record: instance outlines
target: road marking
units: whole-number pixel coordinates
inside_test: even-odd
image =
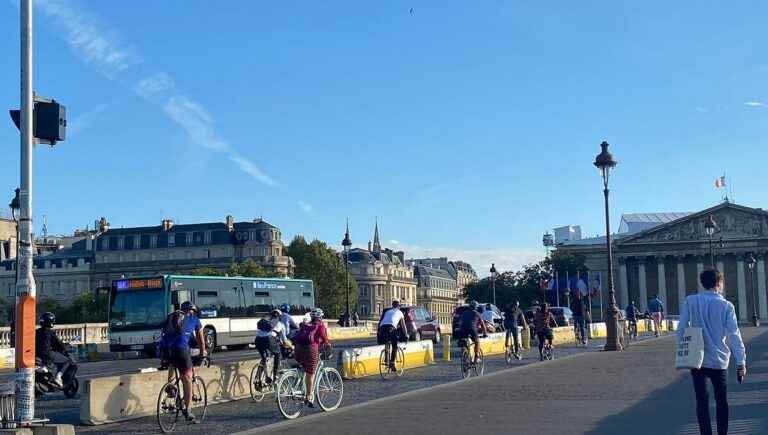
[[[743,434],[747,434],[752,435],[761,433],[762,420],[756,419],[743,419],[741,420],[733,420],[729,421],[728,433],[736,435]],[[698,423],[692,423],[683,427],[679,433],[679,435],[699,435],[700,433]],[[716,423],[712,422],[712,433],[717,433]]]

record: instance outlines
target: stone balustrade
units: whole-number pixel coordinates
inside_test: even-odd
[[[108,338],[107,323],[84,323],[82,324],[67,324],[55,325],[54,329],[61,340],[66,343],[74,345],[92,343],[108,343]],[[10,327],[0,327],[0,348],[7,348],[12,347]]]

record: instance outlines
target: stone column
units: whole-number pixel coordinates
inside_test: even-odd
[[[765,262],[765,256],[761,254],[758,258],[757,267],[757,290],[758,294],[759,316],[763,319],[768,319],[768,307],[766,297],[766,285]]]
[[[640,310],[644,312],[647,308],[648,295],[647,294],[646,269],[645,261],[647,257],[643,257],[639,263],[639,302],[639,306]]]
[[[669,304],[667,298],[667,293],[665,273],[665,265],[664,263],[665,257],[657,257],[658,283],[658,293],[659,297],[664,304],[667,310],[669,310]]]
[[[747,302],[745,281],[745,277],[744,262],[742,257],[738,257],[737,264],[737,286],[738,308],[738,316],[739,320],[747,320],[748,316],[747,311]],[[718,267],[721,263],[718,263]]]
[[[677,270],[678,292],[678,301],[679,306],[678,311],[678,315],[682,309],[686,296],[685,280],[684,263],[684,256],[677,256]]]
[[[629,301],[627,272],[626,263],[624,258],[619,258],[620,268],[620,289],[619,293],[620,297],[617,302],[620,307],[628,305]]]
[[[704,270],[704,266],[702,261],[697,261],[697,289],[698,291],[702,291],[704,289],[699,278],[698,278]],[[698,260],[701,260],[700,256]]]

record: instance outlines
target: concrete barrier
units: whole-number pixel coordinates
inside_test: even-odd
[[[341,340],[354,339],[369,338],[373,333],[372,329],[367,324],[366,326],[350,327],[328,327],[328,336],[330,340]]]
[[[0,351],[0,368],[15,368],[15,348],[2,348]]]
[[[380,355],[385,346],[381,345],[349,349],[341,351],[338,361],[339,371],[345,379],[351,379],[364,377],[368,376],[379,375]],[[416,342],[408,342],[404,351],[405,363],[405,370],[427,365],[434,362],[434,352],[432,340],[423,340]]]
[[[158,396],[163,384],[167,381],[168,371],[149,372],[92,379],[84,381],[80,412],[80,419],[83,424],[94,425],[128,420],[155,414]],[[196,369],[196,374],[202,378],[206,386],[208,403],[217,403],[249,397],[249,379],[251,371],[259,360],[249,360]]]

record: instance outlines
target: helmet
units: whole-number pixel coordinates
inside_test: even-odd
[[[468,304],[471,308],[476,310],[477,309],[479,305],[477,301],[471,300]]]
[[[280,317],[281,313],[281,311],[277,309],[275,309],[271,311],[270,314],[271,317],[276,318]]]
[[[186,312],[191,311],[195,311],[197,313],[198,309],[194,304],[189,301],[186,301],[181,304],[181,310]]]
[[[39,320],[41,327],[47,328],[51,328],[54,326],[55,322],[55,315],[51,312],[46,312],[41,315],[41,316]]]
[[[285,303],[284,303],[279,308],[282,313],[289,314],[290,310],[290,308],[289,304]]]
[[[323,309],[319,308],[315,308],[310,311],[310,318],[313,320],[318,319],[322,319],[324,315]]]

